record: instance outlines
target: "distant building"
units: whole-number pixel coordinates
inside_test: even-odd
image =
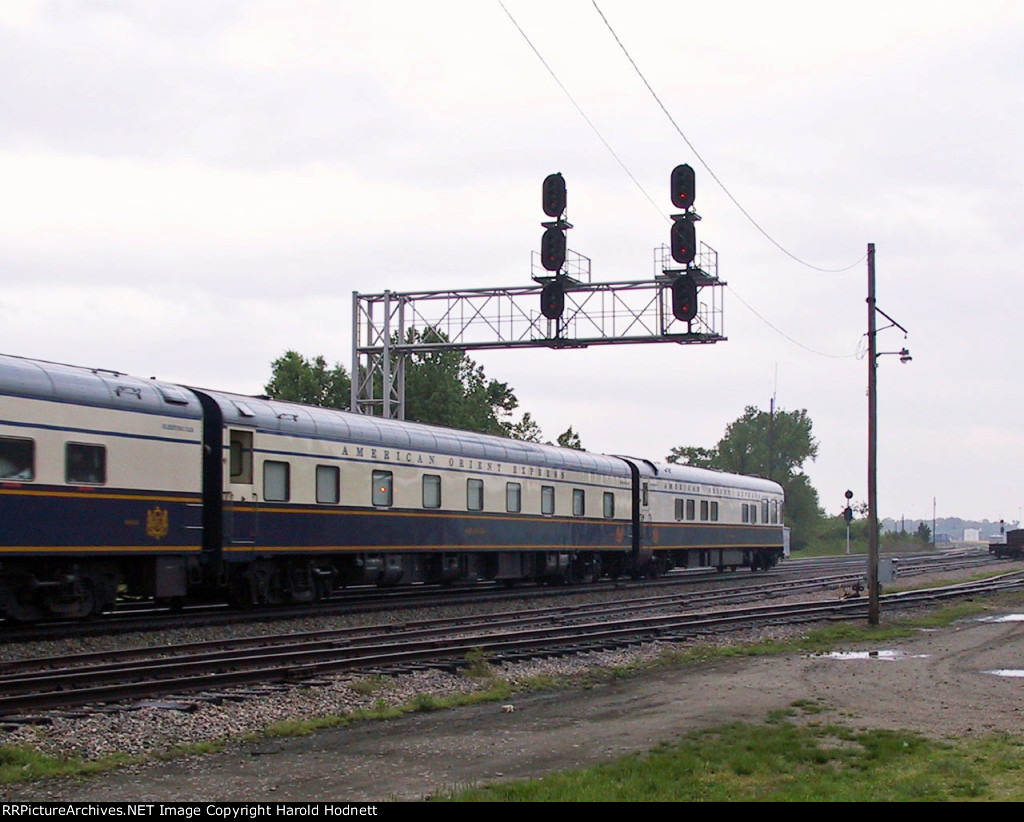
[[[965,542],[981,542],[980,529],[965,529],[963,538]]]

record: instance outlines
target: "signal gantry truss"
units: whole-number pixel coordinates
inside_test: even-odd
[[[578,348],[599,345],[652,343],[707,344],[726,340],[722,332],[723,308],[719,288],[725,285],[717,276],[717,252],[702,243],[696,264],[686,268],[698,285],[698,309],[693,321],[678,321],[673,314],[671,285],[679,273],[666,246],[654,249],[655,276],[653,280],[589,283],[589,259],[570,251],[563,282],[565,305],[560,318],[548,319],[540,312],[540,294],[553,277],[533,262],[533,285],[517,287],[353,294],[353,351],[351,409],[363,413],[402,419],[405,411],[404,384],[406,358],[415,353],[525,348]]]

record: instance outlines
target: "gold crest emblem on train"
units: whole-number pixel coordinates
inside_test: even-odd
[[[159,540],[166,536],[169,530],[169,515],[167,510],[158,506],[147,511],[146,524],[146,532],[147,536]]]

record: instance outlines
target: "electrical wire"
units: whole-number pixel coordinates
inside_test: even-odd
[[[801,265],[821,272],[832,273],[839,273],[847,271],[860,264],[867,256],[862,257],[850,265],[840,268],[824,268],[805,261],[788,250],[772,237],[741,204],[715,173],[683,131],[655,91],[626,48],[595,0],[592,0],[592,4],[613,37],[640,78],[673,127],[681,137],[703,167],[726,195],[753,226],[760,233],[780,251]]]
[[[534,53],[562,91],[574,106],[580,115],[590,127],[601,142],[618,163],[622,169],[661,216],[670,221],[667,216],[641,184],[606,140],[598,129],[559,78],[506,7],[502,0],[498,0],[499,4]]]
[[[740,303],[770,328],[793,344],[809,352],[819,356],[835,359],[845,359],[860,358],[856,351],[851,354],[829,354],[812,348],[800,342],[787,334],[768,320],[748,303],[730,286],[726,283],[726,287]]]
[[[672,222],[662,208],[658,205],[617,154],[556,74],[502,1],[497,2],[538,59],[608,151],[656,211],[667,221]],[[711,170],[676,123],[639,70],[595,2],[595,7],[643,81],[677,130],[708,172],[745,216],[775,245],[796,261],[813,268],[818,268],[796,258],[772,239],[740,205]],[[795,345],[809,352],[820,356],[839,359],[853,357],[857,355],[837,355],[821,352],[803,344],[788,335],[768,320],[743,299],[731,286],[726,285],[730,292],[752,313],[770,328]],[[828,272],[838,272],[848,270],[863,261],[863,257],[855,263],[843,269],[817,269]]]

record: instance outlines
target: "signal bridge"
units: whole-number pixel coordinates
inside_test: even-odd
[[[364,413],[403,419],[405,362],[412,353],[527,348],[579,348],[597,345],[653,343],[706,344],[723,341],[722,281],[718,278],[717,252],[701,242],[694,261],[680,268],[665,245],[654,250],[654,278],[650,280],[591,283],[589,259],[570,250],[556,273],[537,265],[536,251],[530,264],[534,286],[467,289],[366,294],[353,293],[353,349],[351,409]],[[696,304],[683,312],[672,286],[686,274],[697,286],[688,298]]]

